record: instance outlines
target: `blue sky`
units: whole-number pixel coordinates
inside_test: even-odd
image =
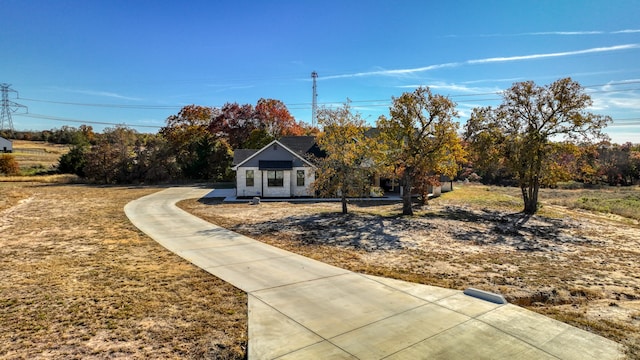
[[[310,122],[312,94],[311,71],[318,71],[318,103],[329,107],[351,98],[353,107],[373,124],[379,115],[386,114],[392,98],[423,84],[457,102],[462,126],[474,107],[499,104],[498,92],[511,86],[513,82],[531,80],[543,86],[567,75],[580,82],[594,99],[593,112],[613,117],[614,123],[607,131],[615,142],[640,142],[640,5],[637,1],[614,0],[606,1],[575,0],[501,1],[194,1],[90,0],[66,1],[2,0],[3,21],[0,30],[0,82],[10,84],[20,95],[10,94],[11,100],[29,107],[29,116],[13,114],[14,127],[19,130],[60,128],[88,123],[99,131],[110,123],[129,125],[142,132],[156,132],[168,117],[187,104],[222,106],[225,102],[254,103],[261,97],[283,100],[297,120]]]

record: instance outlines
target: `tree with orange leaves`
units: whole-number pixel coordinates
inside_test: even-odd
[[[390,118],[382,116],[378,119],[377,126],[380,132],[380,138],[385,147],[385,163],[390,164],[401,173],[403,192],[403,215],[413,215],[412,202],[412,195],[418,191],[422,197],[422,202],[427,200],[427,186],[438,184],[439,175],[455,176],[465,155],[461,142],[457,134],[458,124],[452,118],[457,117],[456,104],[447,97],[432,94],[428,87],[419,87],[412,93],[403,93],[399,98],[393,98],[393,104],[390,109]]]

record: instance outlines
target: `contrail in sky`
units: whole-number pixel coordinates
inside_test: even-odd
[[[361,77],[380,76],[407,75],[435,70],[443,68],[449,68],[467,65],[521,61],[547,58],[564,57],[585,54],[609,52],[640,48],[640,44],[626,44],[607,47],[602,47],[573,51],[524,55],[520,56],[502,57],[498,57],[469,60],[462,62],[453,62],[440,64],[436,64],[422,67],[405,69],[379,70],[375,71],[336,75],[332,75],[318,78],[321,80],[326,80]]]

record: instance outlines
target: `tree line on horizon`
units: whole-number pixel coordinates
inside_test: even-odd
[[[260,99],[256,105],[228,103],[219,108],[191,105],[168,117],[165,125],[157,134],[141,134],[130,128],[117,126],[95,134],[90,126],[69,127],[43,132],[17,132],[16,138],[72,144],[70,151],[61,157],[57,171],[76,174],[95,183],[155,183],[185,180],[227,181],[234,177],[230,170],[234,149],[257,149],[283,136],[312,135],[327,155],[324,159],[314,159],[319,169],[314,187],[317,193],[326,196],[340,195],[343,199],[343,212],[347,211],[347,197],[370,193],[372,173],[400,180],[404,189],[403,214],[412,214],[412,194],[418,194],[421,201],[426,201],[429,187],[438,184],[440,175],[492,184],[513,185],[521,188],[525,213],[536,213],[539,187],[554,186],[560,182],[571,181],[587,184],[631,185],[640,181],[640,144],[611,144],[602,131],[612,119],[587,112],[592,100],[577,82],[566,77],[543,87],[530,81],[516,83],[504,92],[502,103],[496,107],[481,107],[474,109],[464,128],[459,130],[457,104],[447,97],[432,93],[428,87],[421,87],[393,98],[388,116],[381,116],[372,128],[351,108],[349,100],[339,108],[321,108],[318,113],[319,129],[295,120],[281,100]]]

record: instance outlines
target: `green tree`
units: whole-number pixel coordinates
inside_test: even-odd
[[[164,182],[178,177],[180,172],[171,149],[166,139],[159,135],[147,135],[142,138],[138,138],[133,149],[134,157],[135,160],[132,169],[131,179],[135,182],[152,183]]]
[[[323,197],[340,196],[342,205],[342,213],[347,215],[347,198],[353,196],[362,196],[367,194],[370,184],[369,176],[373,170],[371,157],[373,141],[365,136],[366,127],[364,121],[359,114],[352,114],[349,102],[336,109],[322,108],[318,111],[317,119],[322,131],[317,138],[319,147],[326,152],[326,156],[318,160],[318,169],[313,187]]]
[[[75,174],[79,176],[84,177],[85,175],[84,171],[84,167],[86,164],[86,155],[89,150],[89,145],[74,145],[68,153],[62,155],[59,160],[58,167],[58,172],[65,174]]]
[[[222,117],[218,109],[193,105],[183,107],[178,115],[172,115],[167,120],[167,125],[159,131],[167,141],[175,156],[176,162],[184,177],[192,179],[207,179],[216,180],[227,179],[229,175],[232,153],[226,138],[228,129],[225,124],[226,118]],[[243,111],[244,107],[228,105],[226,109],[235,114],[234,110]],[[213,127],[215,118],[216,123],[220,127]]]
[[[452,120],[458,116],[455,103],[446,97],[439,95],[433,95],[428,87],[419,87],[414,92],[404,93],[398,98],[393,98],[393,104],[390,110],[390,118],[382,116],[378,119],[377,126],[380,132],[380,138],[385,148],[385,163],[391,165],[400,173],[403,189],[403,215],[413,215],[412,198],[415,185],[419,185],[419,191],[423,192],[427,185],[437,184],[436,176],[445,175],[455,177],[459,167],[458,163],[464,159],[464,151],[457,135],[458,123]],[[426,201],[426,194],[421,197]]]
[[[628,142],[623,144],[611,144],[605,143],[601,144],[598,153],[598,162],[600,166],[600,172],[602,177],[606,177],[606,181],[611,185],[632,185],[636,179],[640,178],[640,164],[638,160],[639,156],[637,149],[640,145],[634,146],[632,143]]]
[[[218,139],[209,133],[204,133],[197,137],[192,138],[190,142],[184,147],[178,156],[178,163],[184,176],[191,179],[206,179],[214,181],[225,180],[229,179],[229,174],[233,153],[227,142],[223,139]]]
[[[184,146],[190,142],[192,137],[198,137],[208,132],[208,128],[215,111],[213,108],[194,105],[189,105],[182,108],[178,114],[169,116],[166,121],[166,126],[160,129],[160,133],[178,153]]]
[[[251,131],[249,136],[246,140],[242,145],[243,148],[248,149],[260,149],[275,140],[277,139],[271,135],[264,129],[255,129]]]
[[[132,181],[132,171],[135,160],[135,156],[133,148],[137,138],[135,130],[121,126],[116,126],[118,127],[105,129],[96,144],[85,155],[86,162],[84,168],[84,172],[87,179],[102,183],[108,184],[113,183],[126,183]]]
[[[553,142],[562,140],[571,142],[580,141],[587,143],[594,139],[605,138],[601,131],[612,119],[608,117],[593,114],[585,111],[593,102],[579,84],[569,78],[564,78],[542,88],[531,81],[515,83],[503,93],[503,103],[495,109],[490,107],[475,109],[466,125],[465,136],[477,153],[489,152],[501,160],[517,180],[522,194],[525,214],[534,214],[538,208],[538,191],[545,178],[551,179],[555,170],[549,157],[557,153]]]

